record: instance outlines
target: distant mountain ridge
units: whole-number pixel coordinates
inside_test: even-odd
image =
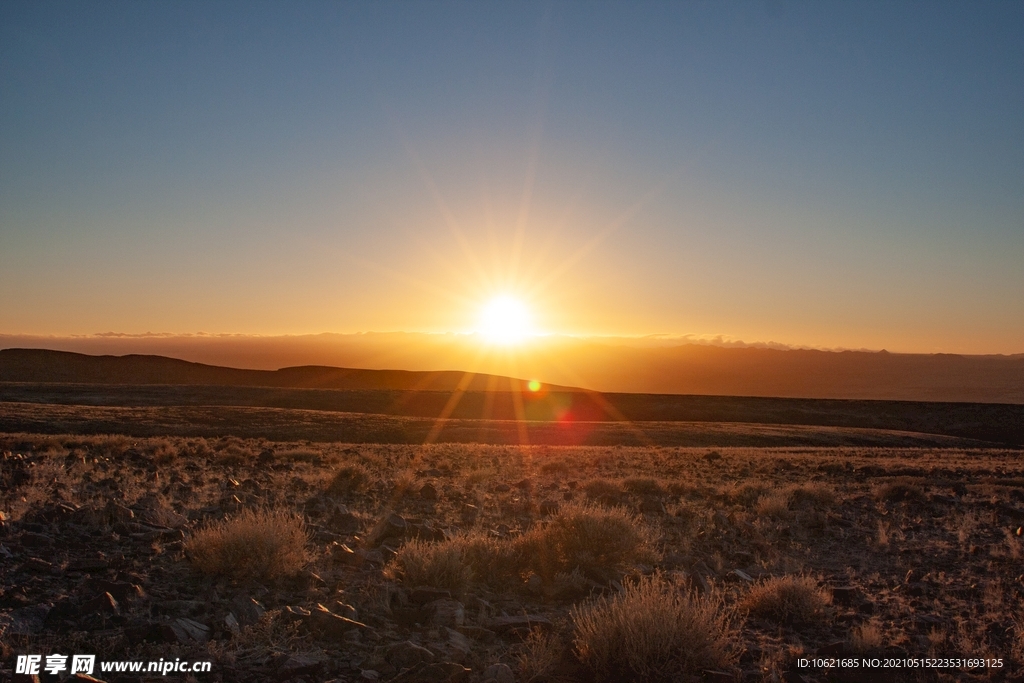
[[[12,348],[0,350],[0,382],[63,383],[97,384],[226,386],[358,390],[439,391],[526,391],[529,380],[493,375],[472,375],[459,371],[422,371],[357,369],[326,366],[306,366],[288,367],[277,370],[253,370],[210,365],[154,355],[97,356],[53,350]],[[574,390],[566,387],[550,388]]]
[[[0,350],[0,382],[72,383],[141,385],[160,384],[360,390],[451,391],[460,387],[469,392],[524,390],[529,379],[538,379],[553,391],[596,391],[601,393],[981,403],[1024,405],[1024,355],[995,356],[753,348],[737,348],[692,344],[651,348],[609,346],[583,340],[551,340],[543,352],[520,356],[515,362],[480,362],[481,353],[457,340],[441,339],[409,356],[409,345],[369,346],[357,354],[335,356],[341,362],[290,365],[280,369],[243,369],[224,365],[256,361],[251,339],[226,348],[212,362],[187,349],[179,350],[185,357],[199,356],[206,364],[160,355],[94,355],[45,349],[15,348]],[[281,360],[332,357],[325,353],[300,353],[301,346]],[[353,369],[357,367],[380,367],[381,358],[403,369]],[[275,367],[254,362],[255,367]]]

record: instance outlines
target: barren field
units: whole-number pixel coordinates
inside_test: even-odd
[[[4,667],[25,652],[94,652],[105,660],[210,660],[213,671],[177,680],[294,682],[334,681],[752,681],[1019,680],[1024,663],[1024,538],[1024,463],[1021,451],[946,447],[756,447],[388,445],[187,436],[136,437],[11,434],[1,437],[0,622]],[[917,662],[916,668],[815,668],[813,660]],[[98,673],[97,679],[127,682],[176,678]],[[987,659],[983,667],[943,658]]]

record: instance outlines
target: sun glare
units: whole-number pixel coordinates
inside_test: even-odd
[[[478,330],[484,337],[493,342],[504,344],[512,344],[520,342],[532,332],[530,315],[526,306],[519,300],[509,296],[499,296],[489,301],[482,310]]]

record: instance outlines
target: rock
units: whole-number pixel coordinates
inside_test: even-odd
[[[536,574],[531,574],[526,583],[526,587],[528,591],[535,595],[539,595],[543,592],[544,586],[543,578]]]
[[[16,609],[5,615],[0,614],[0,632],[7,636],[15,635],[20,636],[30,636],[38,634],[43,629],[52,605],[46,604],[39,604]]]
[[[833,602],[838,605],[842,605],[846,606],[854,604],[858,599],[858,590],[852,586],[841,586],[832,588],[832,594]]]
[[[312,655],[291,654],[280,665],[277,670],[278,676],[278,680],[283,681],[293,678],[306,675],[312,675],[318,673],[323,665],[323,659]]]
[[[436,626],[442,626],[452,628],[456,628],[465,624],[465,610],[464,606],[461,602],[450,599],[439,599],[424,606],[424,610],[430,615],[430,624]]]
[[[241,632],[240,624],[234,614],[229,612],[224,619],[224,624],[228,631],[234,635],[239,635]]]
[[[257,458],[257,464],[262,465],[268,465],[274,462],[275,458],[275,454],[273,449],[267,448],[261,451]]]
[[[53,538],[45,534],[28,531],[21,534],[20,542],[23,547],[40,548],[47,548],[52,547],[56,544]]]
[[[196,643],[203,644],[210,640],[210,628],[200,622],[186,618],[177,618],[161,626],[161,635],[166,642],[175,642],[184,645],[188,645]]]
[[[385,647],[385,660],[399,670],[411,668],[419,665],[432,663],[435,657],[431,651],[415,644],[410,641],[402,641]]]
[[[422,500],[429,501],[435,501],[438,497],[438,493],[436,488],[433,484],[428,482],[421,487],[419,491],[419,496]]]
[[[440,662],[427,665],[403,679],[412,683],[460,683],[467,680],[471,670],[453,662]]]
[[[508,484],[500,483],[492,487],[492,491],[501,493],[510,492],[511,488]]]
[[[485,681],[494,681],[494,683],[516,683],[514,674],[511,668],[507,664],[501,663],[493,664],[487,667],[484,672],[483,677]]]
[[[325,526],[332,532],[340,534],[350,534],[359,531],[361,527],[361,523],[357,517],[346,509],[337,509],[327,521]]]
[[[67,568],[68,572],[80,572],[87,573],[104,571],[110,567],[110,563],[106,560],[101,558],[80,558],[70,562]]]
[[[738,577],[742,580],[746,582],[753,582],[754,579],[747,573],[739,569],[734,569],[731,573]]]
[[[338,543],[332,543],[330,549],[333,560],[337,563],[349,566],[357,566],[363,562],[364,558],[346,544]]]
[[[392,512],[384,521],[377,539],[379,543],[392,538],[401,539],[405,537],[408,531],[408,525],[405,519],[399,515]]]
[[[140,586],[126,581],[111,581],[94,577],[85,582],[85,589],[99,593],[108,593],[119,602],[144,597],[144,592]]]
[[[54,565],[42,559],[34,557],[30,557],[21,565],[20,570],[30,573],[51,573],[54,568]]]
[[[255,624],[262,618],[266,611],[265,607],[259,602],[250,597],[238,596],[231,601],[230,606],[231,611],[237,619],[239,625],[244,627]]]
[[[348,632],[354,630],[364,630],[369,628],[364,624],[333,613],[321,604],[317,604],[315,608],[310,610],[310,614],[304,621],[311,632],[325,639],[340,639]]]
[[[538,615],[515,615],[511,616],[503,616],[495,617],[487,621],[486,628],[501,633],[516,629],[530,629],[539,627],[549,631],[552,627],[552,622],[544,616]]]
[[[409,601],[415,604],[422,605],[439,600],[446,599],[451,599],[451,592],[447,590],[426,586],[420,586],[412,589],[409,593]]]
[[[120,607],[117,600],[109,592],[105,592],[83,603],[81,607],[81,615],[106,613],[107,614],[116,614],[120,613]]]
[[[461,516],[464,523],[468,525],[476,521],[479,514],[478,506],[467,503],[462,505],[461,512]]]
[[[461,663],[468,657],[472,649],[472,642],[469,638],[458,631],[451,629],[444,629],[446,637],[446,648],[452,660]]]

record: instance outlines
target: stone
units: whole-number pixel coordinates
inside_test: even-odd
[[[231,611],[235,616],[240,626],[247,626],[255,624],[262,618],[266,611],[265,607],[260,602],[250,597],[238,596],[231,601],[230,606]]]
[[[35,532],[28,531],[21,534],[20,542],[23,547],[40,548],[46,548],[53,547],[55,543],[54,539],[47,535]]]
[[[408,641],[403,641],[387,646],[384,655],[387,662],[399,670],[411,668],[423,664],[432,663],[435,657],[432,651]]]
[[[446,647],[453,661],[461,663],[468,657],[472,649],[472,642],[469,638],[458,631],[451,629],[444,629],[446,637]]]
[[[210,628],[200,622],[186,618],[177,618],[161,626],[161,634],[165,641],[187,645],[195,643],[202,644],[208,642],[210,638]]]
[[[305,621],[310,631],[323,638],[330,639],[340,639],[348,632],[354,630],[364,630],[369,628],[364,624],[333,613],[321,604],[317,604]]]
[[[418,605],[422,605],[442,599],[450,599],[452,596],[449,590],[426,586],[419,586],[412,589],[408,595],[410,602]]]
[[[280,665],[277,670],[279,680],[283,681],[300,676],[317,674],[323,665],[323,659],[312,655],[296,654],[291,654]]]
[[[515,615],[511,616],[503,616],[495,617],[487,621],[486,628],[501,633],[516,629],[531,629],[539,627],[549,631],[552,627],[552,622],[544,616],[538,615]]]
[[[106,560],[101,558],[80,558],[70,562],[67,568],[68,572],[80,572],[87,573],[104,571],[110,567],[110,563]]]
[[[40,604],[20,608],[13,610],[7,614],[0,614],[0,632],[7,636],[15,635],[20,636],[30,636],[38,634],[43,629],[52,606],[48,604]]]
[[[438,493],[436,488],[433,484],[428,482],[421,487],[419,491],[419,496],[422,500],[429,501],[435,501],[438,497]]]
[[[424,610],[430,615],[430,624],[434,626],[442,626],[452,628],[456,628],[465,624],[465,610],[464,606],[461,602],[450,599],[439,599],[424,606]]]
[[[335,533],[342,534],[350,534],[359,531],[361,527],[361,523],[357,517],[346,509],[340,509],[335,511],[325,524],[326,528]]]
[[[380,533],[377,538],[379,542],[394,538],[399,539],[404,538],[408,531],[408,525],[406,520],[398,514],[392,513],[385,519]]]
[[[117,614],[121,611],[117,600],[109,592],[105,592],[83,603],[81,607],[81,614],[84,615],[101,613],[112,614]]]
[[[485,681],[494,681],[494,683],[516,683],[514,674],[511,668],[507,664],[501,663],[489,665],[484,671],[483,677]]]
[[[838,605],[842,605],[846,606],[854,604],[858,599],[858,590],[852,586],[840,586],[832,588],[832,594],[833,602]]]
[[[403,679],[414,683],[461,683],[467,680],[471,670],[453,662],[439,662],[427,665]]]

